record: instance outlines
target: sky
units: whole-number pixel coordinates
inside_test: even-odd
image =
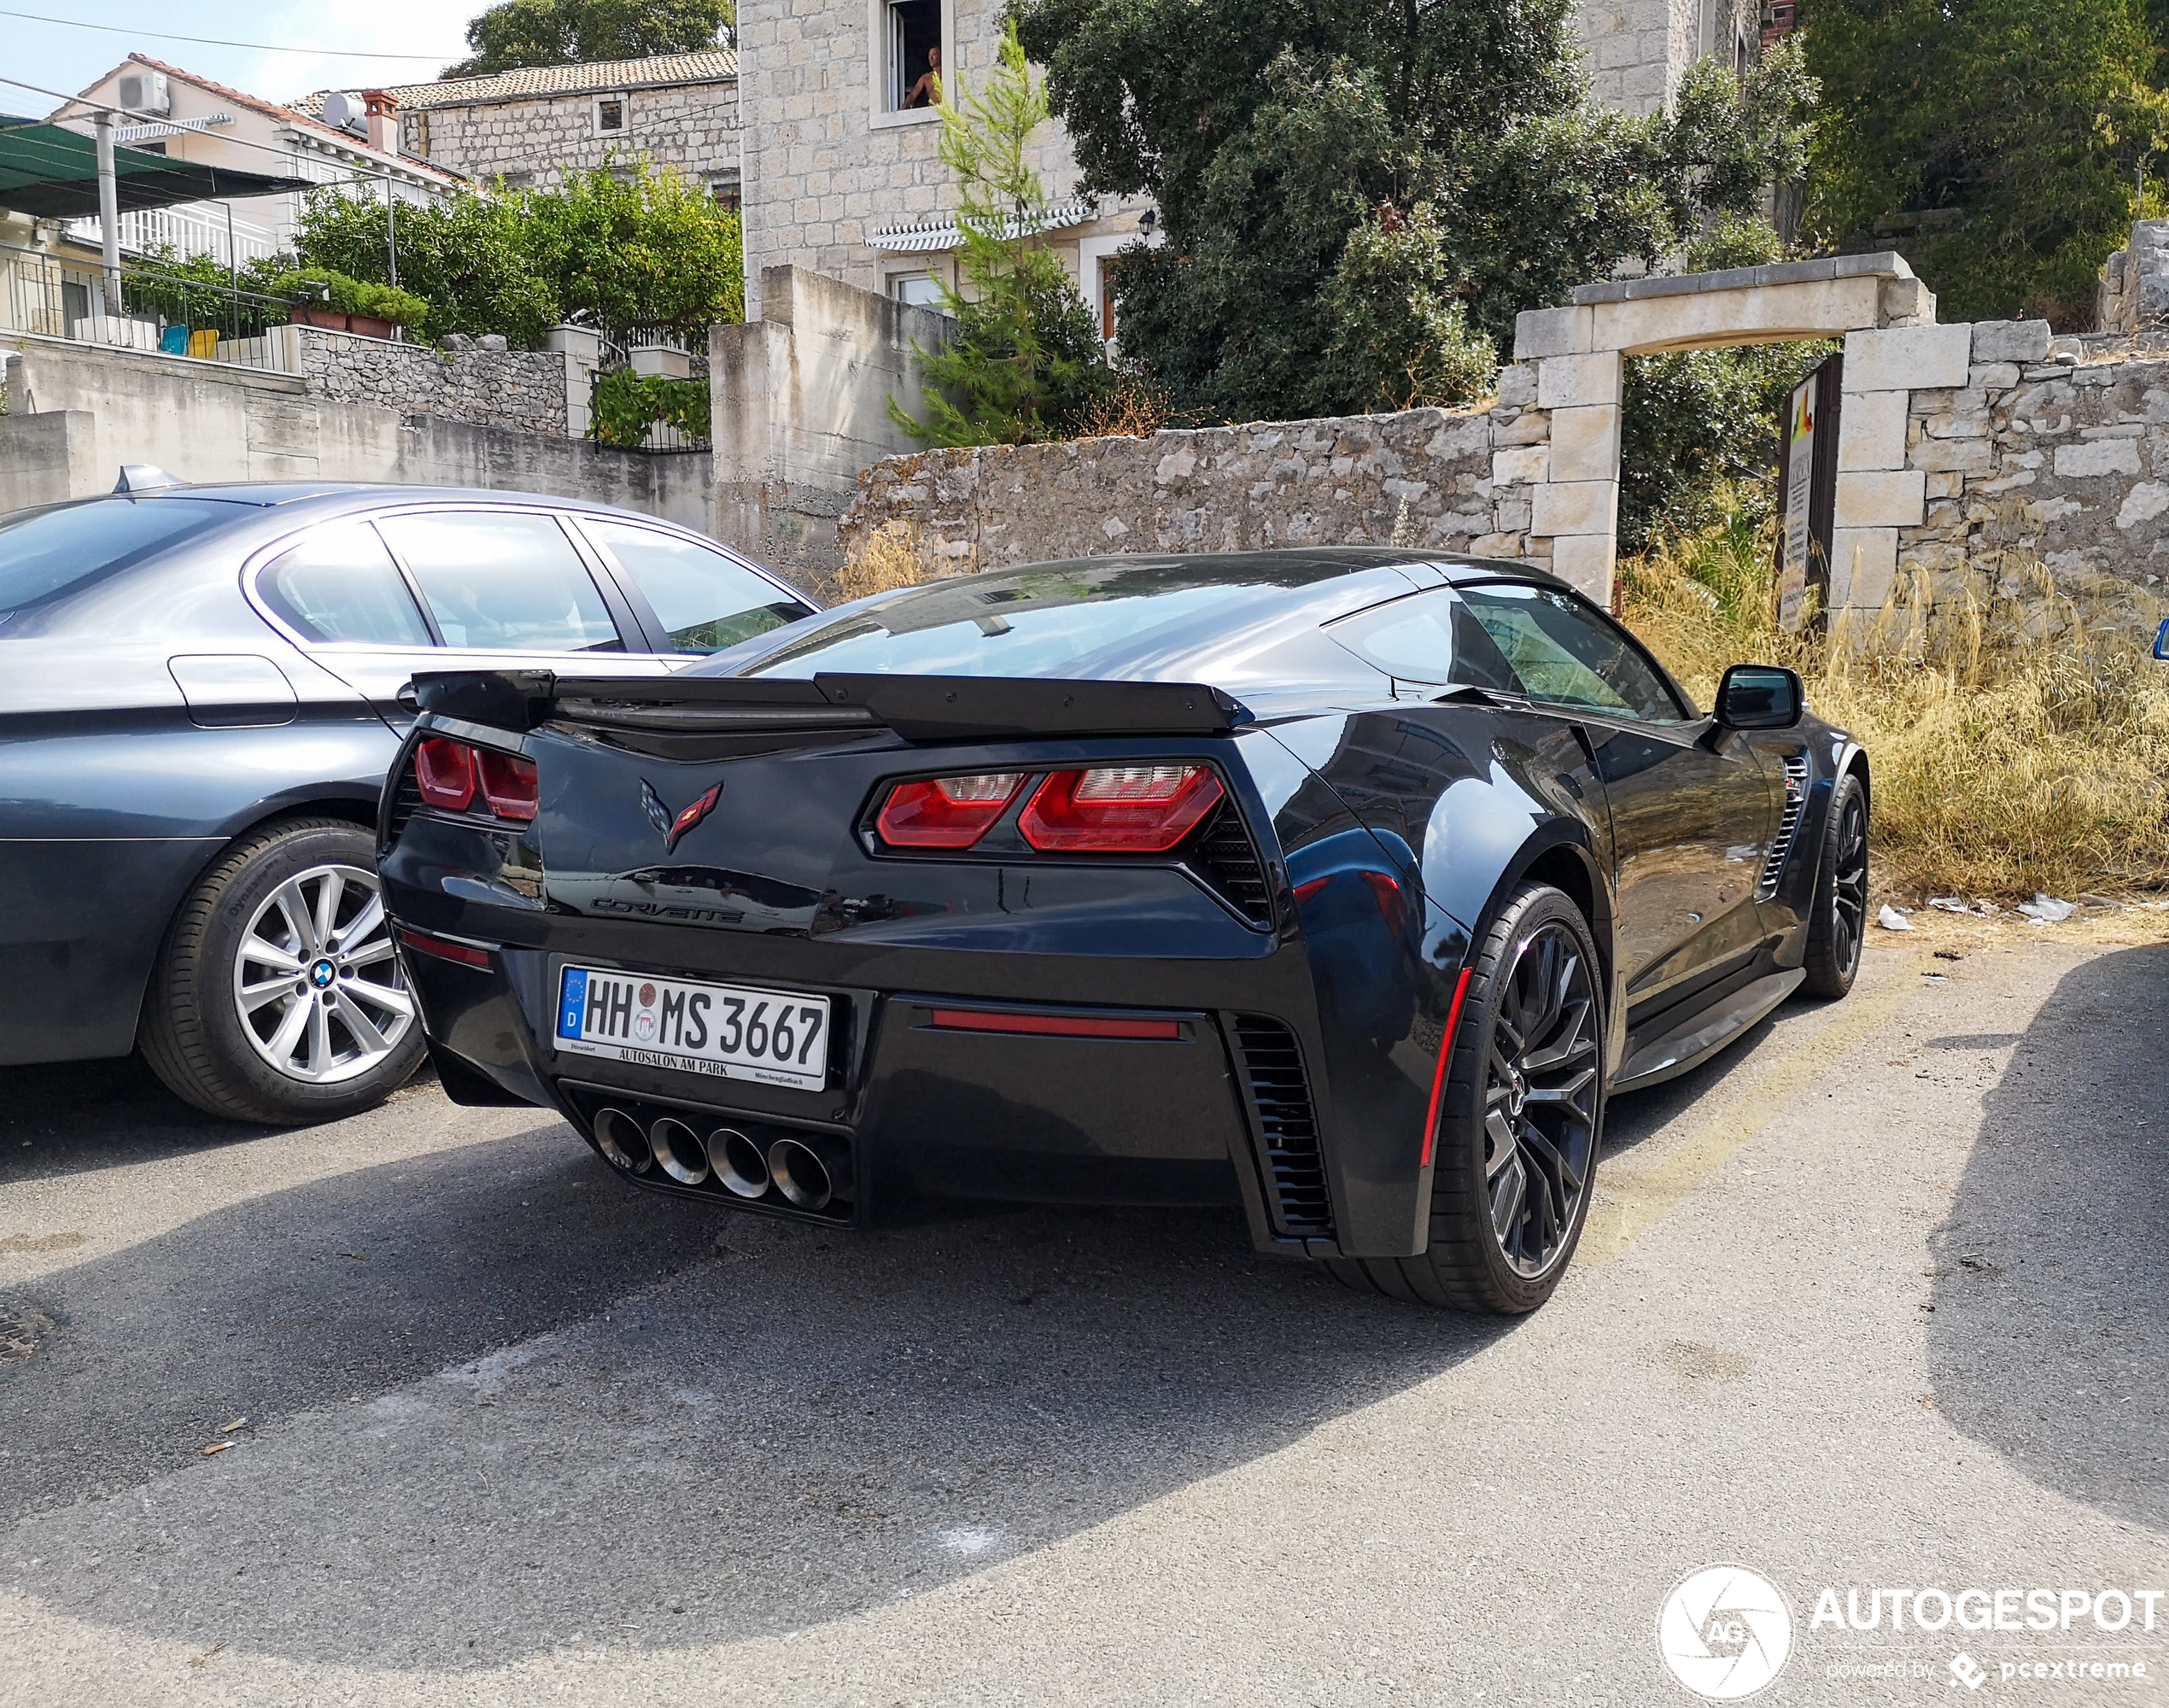
[[[109,0],[93,10],[61,0],[0,0],[0,75],[73,94],[91,85],[134,51],[264,98],[281,102],[321,88],[354,89],[429,80],[465,53],[465,25],[488,0],[374,0],[367,6],[335,9],[290,0]],[[41,117],[57,104],[45,97],[0,83],[0,111]],[[91,19],[119,32],[38,21],[9,14]],[[171,39],[170,35],[214,38],[259,46],[211,46]]]

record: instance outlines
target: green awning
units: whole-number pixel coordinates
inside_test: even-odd
[[[96,218],[100,213],[96,140],[74,131],[32,120],[0,116],[0,208],[44,219]],[[243,198],[308,189],[311,181],[197,164],[117,145],[114,151],[119,210],[126,212],[216,198]]]

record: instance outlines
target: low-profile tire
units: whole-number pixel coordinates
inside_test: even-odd
[[[1558,888],[1532,882],[1516,891],[1483,937],[1472,969],[1448,1064],[1435,1146],[1428,1250],[1418,1258],[1340,1261],[1332,1266],[1343,1279],[1401,1299],[1468,1311],[1518,1315],[1540,1307],[1552,1293],[1570,1261],[1589,1209],[1605,1109],[1604,979],[1590,929],[1576,905]]]
[[[1811,995],[1834,1000],[1848,994],[1857,974],[1864,942],[1868,891],[1868,797],[1857,775],[1847,771],[1834,784],[1820,854],[1804,962],[1804,989]]]
[[[377,1104],[416,1071],[426,1048],[418,1011],[398,968],[374,871],[372,838],[353,823],[311,818],[276,823],[248,835],[219,858],[180,906],[168,930],[145,999],[138,1044],[149,1066],[178,1097],[213,1114],[274,1125],[301,1125],[339,1119]]]

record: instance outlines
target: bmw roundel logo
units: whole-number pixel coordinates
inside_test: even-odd
[[[312,963],[307,975],[312,984],[319,990],[329,989],[336,980],[336,974],[334,963],[326,957]]]

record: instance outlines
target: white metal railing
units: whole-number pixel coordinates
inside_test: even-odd
[[[236,219],[229,223],[223,210],[215,204],[184,204],[178,206],[127,212],[119,215],[119,242],[123,253],[141,254],[156,249],[170,249],[176,259],[189,260],[207,255],[225,266],[242,266],[279,253],[276,234],[252,223]],[[72,237],[92,249],[102,246],[102,224],[96,217],[67,221],[64,228]]]
[[[112,301],[102,268],[67,257],[0,243],[0,332],[27,333],[148,354],[288,372],[297,371],[296,338],[289,325],[294,305],[288,301],[130,262],[124,266],[120,302]]]

